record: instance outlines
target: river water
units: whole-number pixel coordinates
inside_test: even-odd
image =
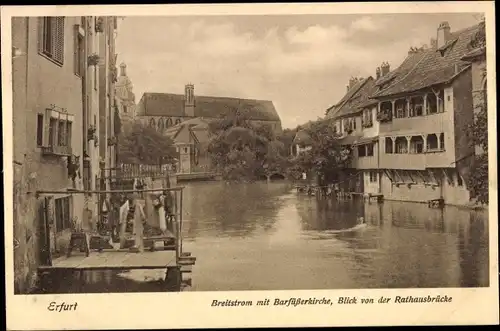
[[[336,201],[332,199],[319,199],[296,193],[290,184],[283,182],[240,184],[228,184],[224,182],[200,182],[186,184],[184,196],[184,250],[192,253],[197,260],[184,291],[327,289],[454,287],[480,287],[489,286],[488,218],[486,212],[476,212],[448,206],[443,210],[431,209],[425,204],[386,201],[382,203],[357,201]],[[164,276],[149,274],[145,271],[134,271],[117,275],[103,272],[87,275],[88,285],[78,291],[93,292],[160,291],[158,284],[149,280]],[[358,226],[359,218],[364,218],[366,226]],[[68,288],[57,292],[75,291]]]

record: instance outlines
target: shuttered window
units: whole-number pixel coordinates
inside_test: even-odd
[[[80,35],[79,28],[78,26],[75,26],[74,33],[74,71],[77,76],[82,77],[84,72],[84,41],[83,36]]]
[[[64,62],[64,25],[65,17],[40,17],[38,24],[38,52],[49,58],[58,64],[62,65]]]

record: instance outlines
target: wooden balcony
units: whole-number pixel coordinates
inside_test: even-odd
[[[430,115],[402,118],[395,118],[390,122],[380,123],[380,134],[391,132],[399,132],[403,133],[408,132],[417,132],[423,134],[441,132],[453,132],[453,122],[450,117],[453,114],[449,112],[442,112],[444,113],[428,114]]]
[[[60,146],[57,145],[53,146],[43,146],[42,149],[42,154],[45,156],[68,156],[72,155],[72,147],[70,146]]]
[[[424,170],[426,167],[426,155],[422,153],[420,154],[392,154],[380,153],[380,168],[385,169],[391,169],[414,170]]]
[[[357,169],[377,169],[378,167],[378,159],[377,155],[373,155],[375,156],[369,156],[361,157],[353,156],[353,158],[351,162],[351,167]]]

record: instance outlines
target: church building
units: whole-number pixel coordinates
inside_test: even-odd
[[[170,127],[177,125],[184,121],[196,118],[202,118],[209,121],[223,116],[231,109],[237,109],[244,105],[250,112],[249,116],[251,121],[258,124],[267,124],[278,134],[282,130],[280,117],[277,113],[272,101],[209,96],[195,96],[193,84],[185,85],[185,94],[159,93],[144,93],[136,108],[136,118],[149,125],[156,128],[159,132],[164,132]]]

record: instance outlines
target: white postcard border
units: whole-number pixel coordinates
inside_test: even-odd
[[[488,49],[487,57],[489,149],[496,152],[496,88],[494,3],[482,1],[456,2],[372,3],[296,4],[196,5],[50,6],[1,7],[2,37],[1,41],[4,152],[4,193],[6,272],[7,329],[53,329],[158,328],[308,326],[444,325],[451,324],[497,324],[499,319],[498,292],[498,223],[496,153],[490,153],[490,206],[489,210],[490,258],[490,284],[489,288],[385,289],[298,291],[192,292],[172,293],[33,295],[13,295],[13,251],[12,196],[12,142],[11,39],[10,16],[32,16],[63,15],[67,16],[96,15],[130,16],[139,15],[238,15],[285,14],[289,15],[316,14],[345,14],[465,12],[485,12]],[[212,300],[249,300],[301,298],[329,298],[333,300],[341,296],[371,297],[377,300],[382,296],[393,298],[399,296],[410,296],[445,295],[453,298],[452,303],[428,304],[398,304],[316,305],[292,307],[273,306],[231,307],[211,307]],[[74,312],[59,313],[47,311],[47,307],[53,301],[70,303],[78,301],[78,309]]]

